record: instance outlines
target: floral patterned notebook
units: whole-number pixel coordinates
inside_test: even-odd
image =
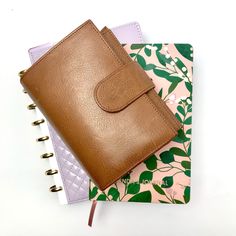
[[[128,52],[131,58],[139,63],[156,85],[156,91],[159,95],[166,103],[178,119],[183,125],[177,136],[171,142],[156,153],[140,164],[128,174],[104,191],[100,191],[94,183],[90,180],[89,200],[113,201],[144,202],[168,203],[179,204],[185,204],[189,202],[190,198],[191,155],[191,141],[192,119],[192,83],[193,49],[191,45],[187,44],[133,44],[131,45],[124,45],[125,50]]]

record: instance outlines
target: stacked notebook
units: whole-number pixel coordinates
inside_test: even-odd
[[[125,51],[129,54],[129,58],[123,59],[128,61],[129,65],[134,65],[129,61],[137,62],[150,79],[150,84],[145,78],[139,81],[139,85],[144,87],[148,93],[155,97],[157,93],[162,100],[156,100],[156,104],[160,109],[164,109],[160,119],[165,119],[173,125],[173,130],[177,130],[177,135],[173,135],[172,141],[167,144],[163,141],[162,148],[150,154],[148,159],[146,159],[124,175],[120,177],[118,181],[102,190],[88,176],[82,167],[64,142],[61,137],[49,123],[45,124],[46,119],[40,111],[36,108],[37,121],[33,124],[40,125],[42,128],[43,135],[40,141],[45,141],[47,150],[42,157],[48,158],[52,165],[52,169],[48,170],[46,174],[55,176],[56,185],[51,187],[51,191],[59,192],[59,198],[62,203],[72,203],[88,199],[92,200],[113,201],[153,202],[183,204],[188,202],[190,198],[191,154],[192,94],[192,72],[193,50],[191,45],[187,44],[158,44],[160,43],[146,44],[143,43],[139,25],[135,22],[112,30],[123,45]],[[28,50],[33,64],[46,52],[50,49],[52,45],[48,44]],[[109,103],[107,107],[102,107],[103,110],[107,110],[113,113],[122,110],[119,104]],[[145,126],[149,126],[150,122],[157,122],[155,115],[152,111],[147,109],[146,116],[153,117]],[[146,137],[144,132],[140,132],[135,139],[145,142]],[[123,49],[117,47],[115,51],[121,59],[123,54]],[[120,96],[118,95],[124,91],[119,90],[115,92],[108,102],[113,101],[114,97]],[[155,133],[160,131],[153,126],[153,142],[155,145]],[[107,105],[107,98],[101,97],[100,101]],[[171,119],[170,109],[174,114],[177,121]],[[122,82],[126,87],[130,83],[127,77],[127,82]],[[140,88],[135,87],[131,93]],[[123,95],[130,96],[130,93]],[[151,92],[154,87],[155,92]],[[31,104],[31,109],[35,106]],[[165,104],[169,107],[165,109]],[[99,140],[97,136],[93,137]],[[134,70],[134,72],[140,68]]]

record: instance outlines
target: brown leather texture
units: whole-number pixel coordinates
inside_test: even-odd
[[[133,62],[110,30],[106,27],[100,32],[90,20],[88,20],[62,40],[27,70],[21,79],[22,85],[46,117],[56,130],[98,187],[103,190],[108,187],[171,140],[176,134],[181,125],[166,105],[154,91],[154,85],[151,80],[137,63]]]

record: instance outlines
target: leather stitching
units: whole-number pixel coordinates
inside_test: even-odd
[[[163,119],[165,123],[166,127],[169,127],[167,123],[167,121],[164,115],[160,112],[159,112],[157,108],[146,94],[145,93],[146,97],[145,95],[146,100],[150,103],[156,112],[161,116],[162,116]],[[170,127],[172,130],[174,135],[176,132],[176,131],[171,124]]]
[[[118,40],[114,35],[111,30],[107,30],[109,31],[105,32],[110,34],[110,37],[111,35],[113,39],[117,42],[117,47],[119,44],[119,48],[123,51],[121,52],[124,52],[124,48],[123,48]],[[128,53],[127,54],[126,52],[122,54],[126,56],[126,58],[129,58],[127,59],[131,61],[131,59],[128,54]]]
[[[158,100],[159,105],[163,108],[164,108],[166,112],[170,115],[172,114],[173,115],[172,111],[171,114],[163,100],[159,97]],[[176,125],[177,126],[179,126],[179,124],[177,120],[176,121],[176,117],[175,119],[172,119]]]
[[[166,112],[170,115],[174,115],[173,114],[168,108],[163,100],[158,96],[158,102],[162,108],[164,108]],[[173,120],[177,127],[178,125],[179,127],[179,124],[176,118],[174,119],[170,119]]]

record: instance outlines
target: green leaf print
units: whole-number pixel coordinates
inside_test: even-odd
[[[138,54],[134,53],[130,53],[129,55],[131,58],[136,56]]]
[[[151,193],[150,191],[143,191],[145,192],[141,192],[135,195],[128,200],[130,202],[151,202],[152,198]]]
[[[146,62],[143,56],[142,56],[138,54],[137,53],[136,59],[137,57],[137,61],[142,68],[144,69],[146,66]]]
[[[173,83],[178,83],[182,81],[182,78],[181,78],[177,76],[173,76],[169,75],[170,76],[166,77],[167,80],[172,83],[175,82]]]
[[[117,201],[118,197],[119,199],[120,194],[118,190],[116,189],[118,188],[111,187],[108,192],[108,196],[112,196],[112,200]]]
[[[172,147],[170,150],[171,153],[175,155],[182,156],[186,157],[187,155],[185,151],[177,147]]]
[[[190,200],[190,187],[188,186],[186,186],[184,192],[184,199],[185,203],[188,203]]]
[[[191,167],[191,162],[189,161],[182,161],[181,164],[181,166],[185,168],[186,169],[190,169]]]
[[[163,189],[158,185],[157,184],[153,184],[153,187],[159,194],[164,195],[165,195],[165,193]]]
[[[161,187],[164,188],[170,188],[173,184],[173,176],[167,176],[162,179],[162,183]]]
[[[170,64],[172,60],[171,57],[165,57],[167,56],[163,54],[157,50],[156,51],[156,55],[159,62],[162,66],[166,67],[166,64]]]
[[[174,161],[174,155],[169,151],[165,151],[161,153],[160,156],[162,162],[166,164],[168,164]]]
[[[189,155],[187,156],[191,156],[191,144],[190,142],[187,153]]]
[[[188,104],[187,109],[188,112],[192,112],[192,104]],[[192,97],[189,97],[190,101],[192,101]]]
[[[177,199],[173,199],[174,203],[177,204],[185,204],[183,202]]]
[[[185,111],[183,107],[179,105],[178,107],[177,105],[177,109],[184,117],[185,115]]]
[[[132,44],[131,47],[132,50],[140,49],[146,46],[146,44]]]
[[[145,54],[150,57],[151,55],[151,49],[150,49],[146,47],[144,49]]]
[[[157,48],[157,49],[159,52],[162,48],[162,44],[153,44],[153,46]]]
[[[184,122],[184,124],[189,125],[192,123],[192,117],[191,116],[187,118]]]
[[[178,50],[181,55],[191,61],[193,61],[193,47],[189,44],[175,44],[176,49]]]
[[[127,188],[127,193],[130,194],[135,194],[139,192],[140,190],[140,184],[138,183],[130,183]]]
[[[166,59],[165,55],[161,53],[158,51],[156,51],[156,55],[158,60],[161,65],[166,66]]]
[[[186,66],[184,64],[180,59],[176,57],[175,59],[175,63],[176,65],[179,69],[179,71],[180,69],[185,76],[188,74],[188,70]]]
[[[166,201],[160,200],[158,201],[161,203],[165,204],[169,204],[171,203]]]
[[[168,90],[168,94],[172,93],[175,89],[179,83],[180,82],[173,82],[170,86]]]
[[[191,95],[192,91],[192,84],[188,82],[185,82],[185,85],[188,90],[190,93]]]
[[[157,159],[155,155],[150,156],[146,161],[145,159],[144,163],[146,164],[147,169],[152,170],[156,169],[157,167]]]
[[[179,129],[178,132],[178,134],[172,141],[180,143],[183,143],[190,140],[191,139],[187,138],[183,130],[181,129]]]
[[[162,99],[163,89],[162,87],[158,93],[158,94]]]
[[[189,170],[185,170],[184,173],[186,176],[191,177],[191,171]]]
[[[156,65],[152,64],[147,64],[144,68],[144,70],[149,71],[150,70],[154,70],[152,69],[156,68]]]
[[[99,195],[97,199],[97,200],[104,201],[106,200],[106,195],[103,193]]]
[[[169,73],[164,70],[157,69],[153,69],[154,74],[155,74],[160,77],[165,78],[167,78],[171,75]]]
[[[97,195],[98,191],[98,187],[94,186],[92,190],[90,188],[89,195],[90,200],[91,199],[95,197]]]
[[[181,122],[179,123],[183,123],[182,119],[181,118],[177,112],[175,115],[175,117]]]
[[[151,181],[153,177],[153,173],[149,171],[145,171],[141,173],[139,178],[139,182],[145,184]]]
[[[186,133],[187,134],[191,135],[192,131],[191,127],[190,129],[187,130]]]

